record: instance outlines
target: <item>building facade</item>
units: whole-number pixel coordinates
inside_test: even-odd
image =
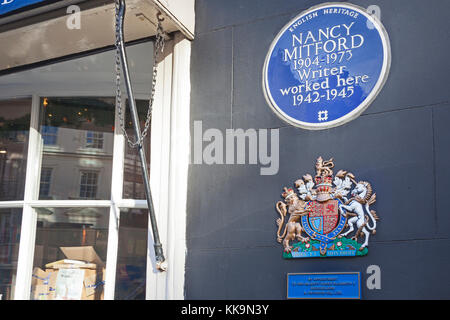
[[[116,82],[115,23],[117,11],[114,1],[65,1],[2,1],[0,9],[1,75],[1,193],[0,197],[1,255],[1,300],[48,300],[61,299],[106,300],[183,299],[184,285],[185,223],[187,183],[180,186],[180,181],[187,181],[189,145],[189,99],[189,70],[190,42],[193,38],[193,1],[126,1],[124,35],[127,46],[127,58],[140,125],[144,130],[151,99],[155,105],[143,143],[150,174],[150,181],[159,230],[167,263],[167,273],[156,269],[152,234],[145,196],[140,156],[124,137],[124,131],[133,139],[133,128],[123,76],[119,87]],[[164,51],[154,60],[154,42],[159,20],[164,31]],[[121,99],[121,113],[115,105]],[[176,188],[181,196],[171,192]]]
[[[203,132],[211,128],[226,129],[279,129],[279,172],[274,175],[260,175],[263,164],[249,165],[249,159],[242,165],[212,164],[191,165],[189,175],[186,277],[186,299],[286,299],[286,273],[361,271],[362,299],[449,299],[450,290],[443,284],[450,280],[445,266],[449,264],[449,217],[445,208],[449,172],[445,167],[449,157],[448,147],[449,87],[447,79],[449,42],[436,30],[449,30],[445,13],[449,6],[447,1],[349,1],[363,8],[378,5],[381,20],[390,38],[392,58],[388,79],[375,101],[356,119],[338,127],[317,131],[296,128],[279,119],[266,104],[261,82],[264,60],[272,42],[282,27],[301,12],[323,2],[315,1],[200,1],[196,2],[196,37],[192,45],[191,84],[191,122],[202,121]],[[380,217],[376,235],[371,236],[368,255],[363,257],[315,258],[286,260],[282,258],[282,247],[276,240],[276,220],[279,216],[274,204],[282,198],[283,187],[294,188],[294,181],[308,173],[314,173],[314,164],[319,155],[325,159],[334,158],[336,173],[339,169],[350,170],[362,180],[370,181],[377,195],[376,210]],[[381,289],[368,289],[366,282],[373,273],[368,266],[380,266]]]
[[[167,270],[159,272],[155,260],[152,225],[149,220],[140,163],[136,150],[129,146],[122,130],[134,136],[129,111],[122,117],[117,106],[114,1],[29,1],[27,6],[6,8],[14,1],[0,1],[0,221],[0,298],[6,300],[42,300],[68,298],[93,300],[218,299],[282,300],[288,298],[288,273],[360,273],[360,299],[449,299],[449,218],[446,208],[450,131],[447,126],[450,116],[447,52],[450,48],[446,13],[450,7],[448,1],[355,0],[350,3],[379,17],[390,40],[390,69],[385,83],[373,102],[358,117],[342,125],[322,130],[301,129],[280,119],[266,102],[262,81],[264,65],[270,46],[283,27],[301,12],[325,2],[312,0],[196,0],[127,0],[125,31],[129,66],[141,124],[144,128],[150,101],[158,17],[162,17],[166,43],[156,62],[156,84],[150,130],[144,142],[148,162],[153,199]],[[365,256],[287,259],[283,255],[283,243],[277,242],[277,202],[285,200],[284,192],[308,173],[314,174],[317,158],[334,159],[333,175],[341,169],[350,171],[360,180],[369,181],[377,197],[373,206],[379,219]],[[62,280],[60,264],[71,264],[71,286]],[[126,89],[122,81],[122,108],[128,110]]]

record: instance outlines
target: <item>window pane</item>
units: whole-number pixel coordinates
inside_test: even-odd
[[[112,166],[115,92],[115,51],[111,50],[0,77],[0,96],[24,96],[32,93],[47,92],[49,96],[43,96],[40,102],[40,127],[38,128],[43,140],[43,154],[41,164],[41,177],[39,195],[39,200],[110,199]],[[83,242],[83,225],[73,226],[73,213],[70,209],[50,208],[39,210],[39,219],[35,257],[35,266],[45,269],[45,264],[65,257],[59,247],[63,245],[76,246]],[[6,140],[15,142],[14,157],[4,156],[0,148],[0,175],[4,166],[7,179],[0,179],[0,200],[22,200],[25,178],[28,132],[31,104],[31,99],[24,99],[27,103],[27,123],[24,129],[27,133],[25,140],[18,139],[20,134],[13,135],[15,139]],[[135,93],[146,99],[151,92],[152,62],[153,45],[151,41],[127,47],[131,77]],[[3,124],[3,117],[13,124],[22,124],[23,116],[15,106],[11,107],[9,102],[0,104],[0,117],[1,143],[5,141],[4,136],[9,137]],[[94,228],[104,243],[104,251],[106,256],[106,222],[102,231],[85,221],[84,231],[85,247],[95,242],[94,250],[104,260],[99,239],[89,240]],[[138,159],[130,158],[136,163],[139,175],[124,178],[129,187],[130,198],[144,198]],[[147,104],[143,108],[138,102],[142,123],[145,119]],[[24,141],[22,154],[18,154],[17,143]],[[126,172],[135,172],[132,162]],[[98,219],[103,219],[103,209],[94,209],[101,210]],[[122,79],[122,91],[125,97],[126,91]],[[7,112],[3,105],[9,106]],[[147,139],[146,146],[151,145]],[[45,294],[38,297],[46,298]],[[23,169],[23,174],[17,171]],[[61,96],[69,98],[55,98]],[[33,277],[33,281],[40,279]],[[149,160],[149,151],[146,147]]]
[[[14,99],[16,100],[0,101],[0,201],[15,200],[23,200],[25,180],[28,145],[31,107],[31,99]]]
[[[14,296],[15,280],[17,268],[18,254],[20,237],[20,233],[22,213],[22,209],[0,209],[0,296],[0,300],[12,300]]]
[[[59,95],[75,94],[81,96],[115,96],[115,50],[110,50],[102,52],[56,63],[29,70],[3,76],[0,77],[0,96],[5,94],[9,97],[14,96],[21,96],[28,95],[34,92],[55,92]],[[151,89],[152,69],[153,43],[149,42],[141,43],[127,46],[127,53],[132,83],[136,93],[149,94]],[[124,81],[122,80],[123,87],[122,90],[125,94]],[[1,4],[5,0],[0,0]]]
[[[148,210],[125,209],[121,209],[119,235],[119,245],[117,266],[115,299],[122,300],[145,300],[146,266],[148,227]]]
[[[46,97],[41,99],[41,125],[40,129],[44,142],[43,156],[42,161],[40,199],[56,199],[61,200],[72,199],[110,199],[114,130],[114,108],[115,100],[111,98],[85,98],[81,97],[65,98],[56,98]],[[50,177],[47,170],[51,170]]]
[[[123,198],[130,199],[145,199],[145,189],[144,191],[142,172],[140,158],[136,148],[131,148],[127,142],[125,149],[124,174]],[[148,107],[148,100],[137,100],[136,103],[140,122],[141,130],[144,130]],[[135,141],[135,133],[132,124],[127,100],[126,109],[127,107],[126,118],[126,131],[132,141]],[[144,141],[145,151],[148,168],[150,171],[150,138],[151,128],[149,128],[148,133]]]
[[[38,216],[35,252],[34,257],[31,299],[40,300],[52,300],[64,298],[72,299],[93,300],[103,299],[103,290],[105,270],[108,233],[109,208],[36,208]],[[66,273],[60,271],[69,266],[77,271]]]

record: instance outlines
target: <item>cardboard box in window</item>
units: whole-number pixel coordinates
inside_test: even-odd
[[[103,300],[104,284],[105,278],[105,266],[102,260],[100,259],[92,246],[84,246],[82,247],[62,247],[60,248],[67,258],[47,264],[45,271],[39,268],[35,268],[33,272],[32,289],[32,299],[39,300]]]
[[[55,289],[57,273],[54,270],[50,271],[45,271],[40,268],[34,268],[32,276],[32,285],[31,300],[54,300]]]

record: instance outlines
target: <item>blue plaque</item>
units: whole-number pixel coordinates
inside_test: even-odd
[[[361,277],[359,272],[344,272],[340,273],[334,272],[328,273],[291,273],[287,274],[287,299],[361,299],[361,286],[360,279]]]
[[[263,73],[263,90],[268,104],[279,117],[290,124],[307,129],[325,129],[343,124],[359,116],[376,97],[386,81],[390,66],[390,47],[388,35],[380,21],[360,7],[346,3],[325,3],[306,10],[289,22],[277,35],[271,45],[264,64]]]
[[[20,9],[33,5],[43,2],[49,1],[47,0],[0,0],[0,16],[11,12]]]

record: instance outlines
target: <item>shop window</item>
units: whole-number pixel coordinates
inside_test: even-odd
[[[120,300],[145,300],[145,295],[147,244],[148,232],[147,228],[148,224],[148,210],[123,209],[121,213],[119,228],[119,243],[117,265],[115,299]]]
[[[82,286],[81,299],[152,299],[157,290],[153,282],[153,269],[149,268],[149,246],[148,212],[145,208],[145,198],[140,161],[137,150],[121,140],[120,120],[115,105],[114,49],[0,77],[0,86],[9,89],[0,92],[0,149],[0,199],[2,207],[0,213],[0,299],[56,299],[55,278],[65,263],[96,264],[86,268],[83,278],[78,271],[66,275]],[[133,85],[142,129],[145,125],[153,70],[152,65],[153,43],[145,42],[127,47]],[[161,127],[155,126],[153,138],[157,143],[168,142],[171,130],[170,103],[172,59],[169,51],[165,50],[168,56],[158,76],[163,80],[169,94],[153,113],[153,118]],[[122,88],[126,130],[130,138],[135,139],[127,103],[126,90]],[[156,181],[167,179],[169,167],[156,163],[152,179]],[[58,298],[78,299],[80,294],[67,286],[67,292],[59,292]],[[161,158],[169,158],[169,147],[166,143],[162,149],[159,143],[154,155],[161,153]],[[144,142],[148,165],[150,164],[150,127]],[[162,204],[167,201],[166,192],[156,187],[154,195]],[[120,218],[119,228],[109,224],[109,217]],[[109,285],[104,273],[107,263],[113,267],[106,274],[115,285]],[[165,212],[157,212],[163,221],[161,229],[165,228]],[[18,232],[22,229],[30,232],[24,233],[21,240]],[[19,239],[22,251],[18,262]],[[27,155],[34,161],[27,164]],[[110,260],[106,260],[107,247]],[[95,288],[94,292],[83,292]]]
[[[9,300],[13,298],[15,286],[15,280],[17,268],[18,253],[20,237],[21,218],[22,218],[21,209],[0,209],[0,300]]]
[[[40,130],[44,144],[42,160],[42,168],[58,166],[58,171],[54,173],[52,179],[55,187],[49,190],[47,194],[41,193],[40,199],[68,200],[73,199],[110,199],[114,132],[114,99],[98,97],[46,97],[41,100],[41,123]],[[104,172],[104,180],[102,184],[98,185],[98,171]]]
[[[0,101],[0,201],[15,200],[23,200],[25,181],[27,156],[29,133],[31,106],[31,99],[16,99],[14,100]]]
[[[31,294],[31,300],[98,300],[103,299],[104,289],[104,281],[108,233],[109,208],[52,208],[36,208],[38,217],[32,279]]]
[[[140,158],[136,148],[132,148],[127,142],[125,146],[123,185],[123,198],[130,199],[145,199],[145,192],[143,182],[141,164]],[[148,100],[137,100],[136,104],[140,121],[141,130],[143,130],[145,126],[145,122],[148,108]],[[146,153],[147,167],[150,168],[150,134],[151,128],[149,128],[143,143],[144,143]],[[134,141],[134,130],[132,126],[131,117],[128,112],[126,115],[126,123],[125,125],[128,136]],[[128,101],[125,106],[128,108]]]

